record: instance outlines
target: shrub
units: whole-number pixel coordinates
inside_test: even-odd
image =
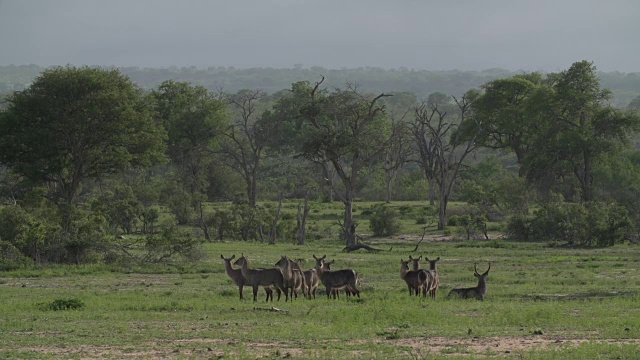
[[[391,208],[383,204],[379,204],[373,207],[373,213],[370,218],[370,224],[369,226],[375,236],[390,236],[399,233],[401,229],[401,223],[396,212]]]
[[[45,309],[54,311],[67,310],[74,310],[79,309],[85,306],[83,302],[78,299],[73,298],[71,299],[57,299],[50,303],[45,306]]]
[[[507,225],[507,231],[510,237],[521,240],[558,241],[565,242],[570,245],[597,246],[611,246],[624,241],[633,229],[633,225],[628,215],[626,208],[616,203],[609,203],[592,201],[586,204],[570,203],[556,201],[545,204],[531,216],[516,215],[510,218]]]

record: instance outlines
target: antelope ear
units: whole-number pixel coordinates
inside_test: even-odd
[[[222,254],[220,255],[221,259],[225,260],[225,259]]]
[[[326,259],[326,253],[324,256],[323,255],[321,259],[323,260]]]
[[[411,255],[409,255],[409,260],[412,261],[413,259]],[[401,260],[402,262],[402,259]]]
[[[235,258],[235,254],[233,254],[230,260],[236,259]]]
[[[437,257],[435,261],[439,261],[440,259],[440,257]]]

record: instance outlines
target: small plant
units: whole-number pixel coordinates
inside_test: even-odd
[[[46,305],[46,309],[54,311],[65,310],[74,310],[79,309],[85,306],[81,300],[73,298],[74,299],[57,299],[50,303]]]

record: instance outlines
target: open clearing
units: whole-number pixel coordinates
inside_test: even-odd
[[[301,358],[397,358],[420,359],[445,358],[482,358],[571,359],[600,358],[633,359],[640,353],[640,248],[630,245],[601,249],[551,248],[543,244],[517,243],[502,239],[465,242],[426,238],[416,254],[440,258],[441,289],[435,301],[408,296],[406,287],[399,277],[399,261],[414,252],[416,237],[400,237],[371,243],[377,247],[392,251],[342,253],[340,243],[317,242],[304,246],[281,244],[273,246],[252,242],[214,243],[205,245],[204,261],[164,267],[124,268],[101,266],[65,266],[0,273],[0,358],[63,358],[86,359],[111,358]],[[314,300],[299,299],[291,302],[264,303],[264,290],[259,290],[259,301],[253,304],[250,288],[244,288],[245,301],[238,300],[238,290],[226,276],[220,255],[249,255],[252,267],[271,267],[282,253],[306,260],[304,268],[312,267],[312,253],[336,260],[338,268],[355,268],[362,277],[362,297],[328,300],[323,292]],[[446,295],[452,287],[474,286],[473,265],[484,270],[489,260],[492,265],[488,281],[489,291],[485,301],[448,299]],[[78,299],[84,306],[75,310],[53,311],[50,304],[59,299]]]

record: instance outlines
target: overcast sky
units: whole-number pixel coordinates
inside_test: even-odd
[[[533,70],[556,71],[566,69],[575,61],[592,60],[600,71],[640,72],[640,0],[316,0],[174,0],[0,0],[0,65],[16,64],[61,65],[104,65],[148,67],[189,66],[203,67],[216,66],[289,68],[301,63],[304,67],[349,68],[362,66],[435,70],[482,70],[496,67],[511,70]]]

